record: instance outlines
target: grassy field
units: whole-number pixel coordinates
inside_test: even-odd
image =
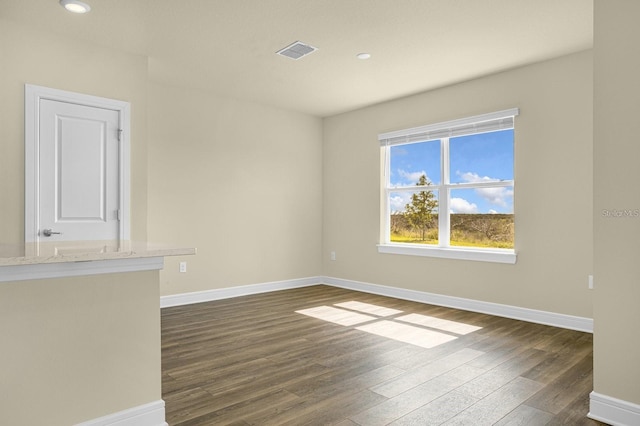
[[[489,248],[513,248],[513,242],[504,242],[488,240],[457,240],[452,238],[450,241],[450,246],[466,247]],[[437,239],[422,240],[411,236],[404,236],[396,234],[391,234],[391,242],[433,245],[439,245],[439,240]]]
[[[514,220],[513,215],[505,214],[451,214],[450,220],[451,228],[450,245],[461,247],[494,248],[514,248]],[[426,232],[424,240],[421,236],[421,231],[410,228],[402,214],[391,215],[391,231],[390,240],[398,243],[429,244],[438,245],[437,215],[434,215],[434,223]]]

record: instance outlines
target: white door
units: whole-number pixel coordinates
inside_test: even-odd
[[[46,99],[41,99],[39,119],[39,182],[38,237],[39,241],[115,240],[119,239],[119,206],[119,111]]]
[[[121,241],[130,239],[129,211],[130,177],[129,135],[130,107],[128,102],[27,84],[25,88],[25,242],[99,240]]]

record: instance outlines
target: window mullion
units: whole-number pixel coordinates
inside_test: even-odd
[[[456,183],[449,186],[452,189],[467,189],[486,188],[503,187],[507,187],[514,186],[514,180],[489,180],[488,181]]]
[[[515,184],[510,164],[495,164],[499,158],[513,156],[514,121],[518,109],[504,111],[392,132],[378,135],[382,149],[380,162],[383,168],[381,213],[385,218],[380,225],[382,252],[456,258],[477,260],[500,261],[490,256],[508,254],[510,261],[516,261],[513,247],[514,229],[513,196]],[[434,203],[434,194],[437,194],[437,208],[427,211]],[[455,245],[453,245],[453,221],[456,226]],[[426,183],[422,175],[435,182]],[[394,251],[384,251],[391,247]],[[438,217],[436,225],[434,215]],[[440,170],[436,171],[439,162]]]
[[[384,238],[384,243],[390,243],[391,239],[391,232],[390,234],[391,226],[391,215],[390,196],[391,192],[390,185],[391,187],[390,174],[390,146],[388,145],[384,147],[384,166],[385,174],[384,178],[385,180],[384,185],[385,189],[384,194],[384,217],[386,218],[383,232]]]
[[[441,138],[441,189],[438,194],[439,195],[438,204],[439,219],[438,223],[439,229],[438,238],[440,247],[449,247],[450,243],[450,231],[449,198],[449,191],[448,187],[450,183],[449,138]]]

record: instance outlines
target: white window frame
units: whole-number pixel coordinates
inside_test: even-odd
[[[450,246],[450,217],[449,208],[450,190],[455,189],[468,189],[504,187],[515,187],[515,180],[506,180],[486,182],[458,183],[450,183],[449,156],[449,142],[451,137],[483,133],[514,128],[514,118],[520,113],[516,107],[506,110],[413,128],[380,134],[378,138],[380,142],[383,161],[382,186],[382,206],[381,210],[382,222],[380,244],[378,244],[378,252],[382,253],[480,261],[515,264],[517,260],[515,249],[481,248]],[[425,186],[392,186],[390,180],[390,146],[414,143],[439,140],[441,168],[440,183],[430,185],[429,190],[438,191],[438,228],[439,245],[428,245],[390,242],[390,209],[389,200],[391,192],[406,192],[425,191]]]

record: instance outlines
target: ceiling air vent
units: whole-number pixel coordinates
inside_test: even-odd
[[[317,50],[317,48],[301,42],[297,41],[275,53],[296,60],[301,58]]]

